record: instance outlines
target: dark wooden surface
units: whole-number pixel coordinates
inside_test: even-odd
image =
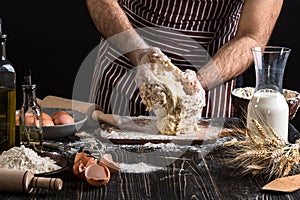
[[[289,194],[264,191],[260,190],[267,181],[261,177],[239,176],[226,164],[221,146],[223,140],[221,139],[214,144],[196,145],[169,149],[145,146],[146,145],[126,145],[106,143],[96,135],[90,134],[95,138],[94,142],[99,142],[99,147],[87,147],[93,143],[86,144],[87,148],[94,149],[96,153],[109,153],[113,155],[114,160],[120,163],[136,163],[143,162],[153,166],[160,166],[164,169],[143,173],[129,173],[122,171],[116,172],[111,174],[111,178],[107,185],[103,187],[93,187],[75,177],[70,168],[64,173],[59,175],[65,182],[61,191],[53,191],[46,189],[36,189],[32,194],[0,192],[0,199],[68,199],[72,200],[81,199],[136,199],[140,200],[149,199],[207,199],[223,199],[227,200],[242,199],[272,199],[276,200],[289,199],[300,199],[300,190]],[[72,154],[69,154],[70,167],[72,166]],[[81,138],[77,143],[82,145]]]

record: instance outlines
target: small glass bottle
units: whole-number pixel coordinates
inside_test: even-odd
[[[1,25],[2,21],[0,17],[0,38],[1,42],[0,53],[1,58],[0,59],[0,152],[7,150],[15,145],[15,131],[16,109],[16,74],[14,69],[11,63],[7,60],[6,55],[6,46],[7,35],[2,34]]]
[[[252,121],[254,119],[258,121],[262,126],[271,128],[280,136],[286,141],[288,141],[288,132],[289,114],[289,110],[287,102],[283,94],[282,85],[286,63],[291,49],[285,47],[267,46],[265,48],[255,47],[251,49],[254,59],[255,68],[256,76],[256,85],[254,93],[248,105],[247,112],[247,127],[251,130],[258,130],[255,126]]]
[[[40,107],[37,102],[36,97],[36,84],[31,84],[31,71],[27,69],[24,79],[24,85],[22,85],[23,97],[23,104],[20,110],[20,123],[19,121],[20,127],[20,145],[24,145],[26,147],[31,148],[35,150],[43,150],[43,140],[42,117],[42,112]]]

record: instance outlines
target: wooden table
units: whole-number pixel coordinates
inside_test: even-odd
[[[53,191],[46,189],[35,189],[33,193],[29,194],[0,192],[0,199],[62,199],[66,200],[87,199],[131,199],[129,200],[160,199],[228,199],[300,199],[300,190],[290,194],[264,191],[260,190],[266,182],[263,178],[259,177],[243,176],[233,175],[234,170],[228,167],[224,161],[223,154],[220,147],[222,140],[214,144],[184,146],[176,145],[167,148],[164,144],[148,145],[136,145],[114,144],[108,143],[92,133],[86,131],[88,137],[81,135],[80,140],[74,142],[75,146],[65,144],[62,148],[68,153],[70,168],[60,175],[64,182],[63,187],[61,191]],[[111,178],[107,185],[102,187],[92,187],[87,183],[75,178],[71,170],[72,162],[72,150],[83,147],[87,150],[92,150],[92,154],[96,156],[105,153],[110,153],[116,162],[130,164],[134,164],[142,162],[152,166],[157,166],[157,170],[147,172],[135,173],[127,172],[123,170],[111,174]]]

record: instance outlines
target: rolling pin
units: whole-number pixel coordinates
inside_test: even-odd
[[[42,188],[56,190],[61,190],[62,188],[63,182],[60,178],[34,177],[34,173],[28,170],[6,169],[0,168],[0,191],[15,192],[21,192],[30,193],[32,192],[34,188]]]
[[[76,110],[83,113],[87,114],[88,118],[87,122],[85,123],[89,126],[93,126],[98,125],[99,127],[99,121],[101,121],[105,122],[114,126],[118,126],[121,122],[122,118],[118,115],[110,114],[106,114],[101,111],[101,107],[98,105],[91,103],[76,100],[72,100],[70,99],[49,95],[51,96],[47,96],[42,100],[38,100],[39,105],[43,108],[62,108]]]

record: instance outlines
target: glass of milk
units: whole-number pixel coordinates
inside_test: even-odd
[[[256,76],[256,84],[254,93],[248,105],[247,112],[247,128],[251,130],[257,131],[257,129],[252,122],[252,118],[256,120],[263,126],[271,127],[275,132],[285,140],[288,141],[288,132],[289,114],[289,110],[288,105],[284,97],[282,87],[283,77],[286,64],[289,54],[291,50],[285,47],[271,46],[266,46],[265,48],[259,47],[255,47],[251,48],[252,53],[254,58],[255,72]]]

